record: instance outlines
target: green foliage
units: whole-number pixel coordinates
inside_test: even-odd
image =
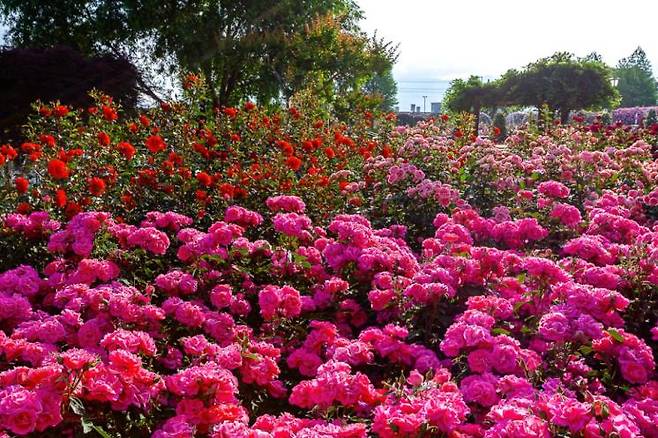
[[[546,106],[550,114],[559,111],[562,122],[567,122],[570,111],[580,109],[601,109],[614,106],[618,100],[618,93],[611,83],[612,70],[600,60],[600,55],[593,53],[583,58],[577,58],[567,52],[559,52],[530,64],[521,70],[510,69],[496,81],[484,82],[480,77],[472,76],[466,81],[459,79],[452,81],[444,99],[444,106],[454,112],[469,112],[476,115],[476,127],[479,113],[482,108],[493,108],[512,105],[531,106],[539,108]]]
[[[476,76],[472,76],[466,81],[459,79],[453,80],[444,97],[443,106],[450,111],[455,112],[468,112],[476,114],[481,108],[494,106],[498,103],[500,98],[497,83],[493,82],[483,82],[481,77]]]
[[[517,104],[539,107],[546,105],[550,111],[559,111],[562,123],[567,122],[570,111],[580,109],[602,109],[615,105],[618,99],[617,92],[611,83],[612,72],[610,68],[594,57],[578,58],[569,53],[559,52],[530,64],[520,71],[511,70],[504,75],[502,80],[509,100]]]
[[[16,46],[49,46],[57,44],[71,45],[86,53],[121,53],[154,77],[172,77],[184,71],[201,71],[210,85],[215,105],[233,105],[248,97],[255,98],[261,103],[277,102],[312,84],[317,87],[319,98],[331,100],[340,95],[363,89],[368,81],[389,71],[396,58],[397,47],[361,32],[357,25],[362,13],[353,0],[283,0],[276,2],[257,0],[214,0],[203,2],[181,2],[177,0],[125,0],[110,2],[63,0],[55,2],[0,0],[0,12],[9,26],[9,41]],[[157,95],[150,85],[141,82],[153,97]]]
[[[626,107],[655,105],[658,98],[658,91],[651,64],[642,48],[638,47],[629,57],[620,60],[615,71],[618,78],[618,89],[621,95],[621,106]]]
[[[443,103],[443,107],[452,112],[467,112],[475,115],[475,132],[477,132],[479,127],[479,115],[482,108],[497,106],[501,100],[501,89],[498,82],[483,82],[482,78],[477,76],[472,76],[466,81],[458,79],[452,81],[444,97]]]
[[[398,103],[397,96],[397,85],[392,74],[392,69],[389,69],[383,72],[374,74],[366,84],[363,89],[367,94],[372,96],[381,100],[379,107],[382,110],[391,112]]]

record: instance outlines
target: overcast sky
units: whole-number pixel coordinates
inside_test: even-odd
[[[608,0],[408,0],[356,0],[366,15],[361,27],[371,33],[377,30],[377,34],[400,44],[400,57],[393,74],[398,82],[400,110],[408,110],[410,103],[423,104],[422,95],[428,95],[427,111],[431,101],[439,101],[446,83],[431,82],[435,80],[449,80],[460,77],[465,78],[472,74],[493,78],[513,67],[520,67],[557,51],[569,51],[582,56],[594,51],[601,54],[605,62],[614,66],[620,58],[628,56],[639,44],[646,52],[656,72],[658,65],[658,0],[613,1]]]

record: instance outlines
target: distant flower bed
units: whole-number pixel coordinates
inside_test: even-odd
[[[648,115],[651,110],[658,111],[658,107],[637,107],[619,108],[613,111],[612,118],[614,122],[620,122],[626,125],[636,125],[641,124]]]
[[[394,127],[389,116],[360,112],[348,125],[308,110],[266,111],[250,103],[215,111],[193,94],[188,101],[167,105],[130,120],[105,97],[83,114],[47,104],[28,129],[29,143],[1,147],[3,214],[0,224],[0,427],[6,436],[80,436],[87,431],[102,436],[159,437],[433,437],[658,436],[658,384],[655,360],[658,347],[658,163],[653,157],[656,132],[598,125],[552,126],[549,132],[515,131],[502,146],[466,135],[446,117],[411,128]]]

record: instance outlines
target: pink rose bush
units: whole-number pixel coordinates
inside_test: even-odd
[[[1,218],[0,239],[18,250],[0,276],[0,428],[2,436],[77,436],[91,430],[111,436],[240,438],[374,437],[658,437],[658,215],[654,209],[658,170],[649,143],[620,129],[557,128],[543,136],[521,131],[510,136],[504,148],[482,139],[451,138],[438,123],[393,130],[387,152],[373,155],[364,142],[363,166],[338,168],[327,179],[332,195],[318,199],[302,197],[298,186],[284,184],[259,195],[263,202],[237,197],[216,214],[188,215],[186,208],[146,212],[139,218],[125,218],[112,209],[80,211],[65,218],[48,211],[12,212]],[[220,196],[222,188],[209,189],[217,175],[196,174],[211,196]],[[289,152],[317,146],[292,140],[275,145]],[[347,147],[355,142],[336,131],[334,141]]]

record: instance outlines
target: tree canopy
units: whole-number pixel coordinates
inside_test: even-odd
[[[597,109],[609,107],[615,104],[618,99],[618,94],[612,83],[612,70],[601,61],[599,56],[594,53],[582,58],[578,58],[567,52],[559,52],[549,57],[540,59],[519,70],[511,69],[495,81],[484,83],[481,78],[473,76],[467,81],[459,80],[453,81],[444,99],[444,104],[449,110],[471,112],[477,116],[482,108],[514,105],[533,106],[540,108],[546,106],[553,112],[559,112],[562,121],[567,122],[570,111],[580,109]]]
[[[520,72],[510,72],[505,78],[507,84],[509,100],[517,104],[540,107],[546,105],[551,111],[559,111],[562,123],[567,121],[570,111],[581,109],[599,109],[613,106],[617,100],[618,95],[612,83],[612,70],[602,62],[593,57],[577,58],[570,53],[560,52],[530,64]]]
[[[655,105],[658,98],[658,91],[651,64],[642,48],[638,47],[629,57],[621,59],[618,64],[615,73],[618,79],[618,89],[621,95],[621,105],[625,107]]]
[[[307,86],[318,87],[319,97],[329,99],[346,90],[362,89],[370,79],[386,74],[396,57],[397,47],[367,35],[358,28],[361,11],[353,0],[218,0],[199,1],[159,0],[61,0],[57,2],[43,2],[39,0],[0,0],[0,11],[9,27],[9,43],[19,47],[46,47],[58,44],[69,45],[86,54],[115,54],[129,58],[140,71],[140,86],[142,91],[157,99],[160,79],[188,71],[200,71],[205,75],[218,105],[231,105],[246,97],[253,97],[264,103],[287,98],[294,92]]]
[[[483,82],[482,78],[478,76],[472,76],[467,80],[457,79],[452,81],[444,97],[443,106],[450,111],[457,112],[468,112],[475,115],[475,132],[477,132],[479,127],[479,115],[482,108],[497,106],[501,99],[501,91],[498,82]]]

